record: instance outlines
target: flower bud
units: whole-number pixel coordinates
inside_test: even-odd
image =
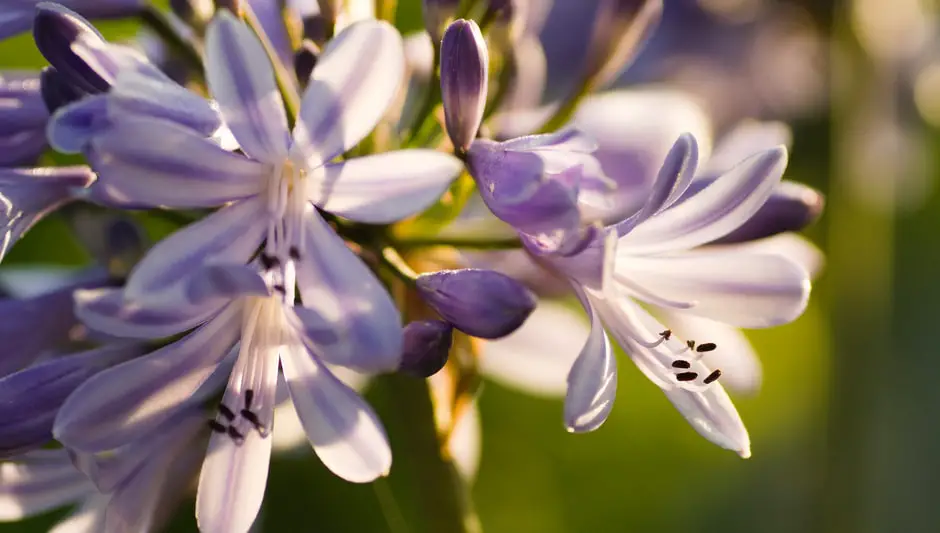
[[[519,282],[503,274],[494,271],[481,269],[443,270],[435,273],[421,275],[416,279],[417,288],[425,302],[456,328],[472,336],[489,339],[495,339],[508,335],[521,326],[535,308],[536,298],[532,292]]]
[[[795,182],[783,181],[778,184],[764,205],[749,219],[740,226],[725,236],[712,242],[716,244],[724,244],[746,242],[764,238],[786,232],[799,231],[816,221],[821,214],[824,203],[823,195],[811,187]]]
[[[102,37],[87,20],[76,13],[58,4],[43,2],[38,5],[33,27],[33,33],[36,46],[48,62],[70,83],[87,93],[97,93],[107,91],[111,85],[105,65],[90,65],[86,53],[104,42]]]
[[[450,20],[454,17],[460,4],[460,0],[422,0],[422,9],[425,27],[435,46],[440,42],[442,33]]]
[[[310,77],[316,65],[321,50],[312,40],[304,39],[299,50],[294,53],[294,68],[297,78],[302,84],[306,84]]]
[[[51,114],[61,107],[67,105],[76,101],[86,94],[67,81],[64,76],[53,67],[46,67],[41,71],[40,80],[40,88],[43,101],[49,113]]]
[[[404,373],[423,378],[429,377],[440,371],[447,362],[452,342],[453,327],[449,323],[439,320],[425,320],[423,321],[414,321],[405,326],[403,333],[403,352],[399,370]]]
[[[466,152],[475,137],[481,123],[487,96],[488,78],[488,50],[480,30],[475,22],[461,19],[454,22],[446,30],[441,45],[441,91],[447,132],[456,150]]]

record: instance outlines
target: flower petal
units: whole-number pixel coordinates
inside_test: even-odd
[[[269,436],[261,436],[259,432],[253,431],[247,434],[243,440],[235,441],[226,434],[213,433],[199,479],[196,506],[196,517],[200,531],[235,533],[247,533],[258,514],[263,500],[267,479],[273,439]]]
[[[167,120],[187,127],[207,136],[218,130],[222,123],[219,111],[206,99],[168,80],[155,78],[132,70],[120,72],[114,85],[108,93],[108,114],[116,120],[120,120],[122,115],[133,114]]]
[[[618,258],[614,275],[616,280],[628,280],[645,292],[636,296],[656,305],[658,301],[647,299],[646,293],[666,301],[682,302],[689,313],[739,327],[760,328],[788,323],[798,317],[806,307],[810,290],[810,280],[807,272],[797,264],[782,256],[732,252],[695,252],[672,257]]]
[[[722,136],[698,177],[704,179],[717,177],[729,171],[736,165],[753,154],[780,146],[790,147],[792,143],[792,133],[788,125],[782,122],[745,120],[738,124],[729,132]]]
[[[107,367],[128,359],[141,353],[141,347],[132,345],[110,345],[78,354],[56,358],[9,375],[0,380],[0,457],[7,457],[41,447],[51,440],[53,422],[61,405],[74,390],[91,376]]]
[[[287,120],[282,99],[275,82],[273,67],[261,43],[248,26],[226,10],[219,10],[206,31],[206,75],[210,93],[219,103],[225,122],[245,152],[254,158],[272,164],[282,161],[287,154],[289,142]]]
[[[65,402],[57,415],[53,431],[54,436],[69,447],[86,452],[111,450],[151,431],[172,415],[181,405],[216,393],[228,377],[229,364],[221,364],[235,343],[239,333],[240,307],[230,307],[214,319],[185,337],[154,352],[99,373],[81,385]]]
[[[108,495],[94,494],[85,498],[83,504],[52,527],[48,533],[87,533],[105,530],[105,510],[110,497]]]
[[[447,442],[447,449],[459,473],[468,482],[474,479],[479,469],[482,436],[480,416],[476,401],[468,402],[465,409],[461,411],[461,416],[454,423]]]
[[[353,147],[373,129],[397,94],[404,74],[405,64],[403,42],[397,30],[384,21],[364,20],[349,26],[328,43],[318,61],[303,97],[298,120],[293,133],[294,147],[312,168],[318,167]]]
[[[296,346],[283,351],[281,366],[296,410],[316,454],[333,473],[348,481],[362,483],[387,475],[391,466],[392,456],[384,429],[371,407],[355,392],[336,378],[306,350]]]
[[[113,122],[110,127],[93,138],[88,156],[100,179],[92,191],[94,199],[118,205],[188,207],[214,206],[260,193],[267,167],[238,154],[226,151],[210,140],[190,129],[172,122],[137,116],[129,116]]]
[[[226,302],[216,302],[198,307],[179,306],[157,307],[144,306],[136,302],[126,299],[121,288],[102,288],[101,289],[81,290],[75,292],[75,313],[86,326],[96,331],[117,337],[144,339],[156,339],[171,336],[191,329],[201,324],[217,313]]]
[[[38,450],[18,457],[10,461],[0,462],[0,521],[14,521],[69,504],[93,492],[93,487],[86,477],[72,465],[64,449],[57,450]]]
[[[185,300],[184,290],[186,277],[192,274],[196,268],[209,263],[225,263],[246,264],[262,241],[267,228],[265,206],[259,198],[251,198],[227,206],[201,220],[182,229],[155,245],[130,274],[125,287],[125,297],[143,303],[177,303]]]
[[[617,384],[617,368],[615,356],[598,314],[582,289],[576,287],[575,289],[591,321],[591,331],[571,369],[567,379],[568,388],[564,409],[564,419],[568,431],[577,433],[593,431],[601,426],[611,411],[616,394]]]
[[[390,223],[420,212],[439,198],[462,170],[463,164],[458,158],[437,151],[418,149],[396,151],[356,158],[325,166],[321,181],[308,180],[307,198],[323,210],[359,222],[378,224]]]
[[[663,390],[667,397],[698,433],[713,443],[737,453],[743,458],[747,458],[751,455],[749,435],[741,419],[728,395],[720,384],[716,383],[702,391],[692,391],[679,388]]]
[[[72,294],[74,286],[68,287],[26,299],[0,299],[0,338],[4,339],[0,347],[0,377],[4,376],[28,365],[46,352],[66,345],[69,341],[72,330],[77,324],[77,319],[73,313]]]
[[[563,397],[567,390],[567,377],[579,353],[589,337],[590,330],[581,313],[560,302],[542,299],[526,322],[513,333],[502,339],[481,343],[479,363],[483,374],[487,377],[530,394],[551,397]]]
[[[783,174],[787,160],[786,150],[780,147],[749,158],[718,179],[710,186],[686,201],[640,224],[621,239],[622,248],[630,249],[633,254],[647,254],[691,248],[714,240],[727,234],[748,220],[764,204]]]
[[[368,372],[389,371],[398,368],[403,344],[401,319],[397,308],[384,286],[308,203],[305,215],[305,253],[297,263],[297,283],[305,308],[313,313],[297,312],[304,322],[303,328],[314,352],[328,363]]]

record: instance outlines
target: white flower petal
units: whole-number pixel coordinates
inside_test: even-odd
[[[266,486],[273,438],[269,436],[263,437],[256,431],[246,433],[244,440],[236,442],[226,434],[213,433],[200,475],[196,504],[196,516],[200,531],[206,533],[248,533],[261,507]]]

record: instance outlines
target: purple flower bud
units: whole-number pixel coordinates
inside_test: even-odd
[[[310,77],[315,67],[321,51],[320,49],[312,40],[304,39],[299,50],[294,53],[294,68],[297,78],[302,84],[306,84]]]
[[[442,369],[447,362],[452,342],[453,327],[449,323],[439,320],[426,320],[422,321],[414,321],[405,326],[403,333],[404,339],[402,358],[399,371],[414,376],[424,378],[432,376]]]
[[[475,138],[482,119],[487,96],[488,78],[488,50],[480,30],[475,22],[461,19],[454,22],[445,31],[441,45],[441,91],[447,132],[456,150],[466,152]]]
[[[83,57],[82,51],[104,43],[104,39],[90,23],[78,14],[58,4],[42,2],[37,6],[33,29],[33,33],[37,48],[51,65],[72,84],[89,93],[106,92],[110,87],[111,73],[103,72],[103,65],[89,65],[87,57]]]
[[[802,230],[817,220],[821,214],[824,203],[823,195],[811,187],[795,182],[783,181],[777,185],[767,202],[747,221],[732,232],[713,242],[715,244],[725,244],[751,241],[786,232]]]
[[[454,17],[460,4],[460,0],[422,0],[422,6],[423,16],[426,30],[432,39],[432,43],[436,45],[440,42],[442,33],[449,20]]]
[[[87,94],[83,91],[72,84],[60,73],[52,66],[43,69],[41,73],[41,95],[44,103],[49,113],[54,113],[57,109],[74,102]]]
[[[472,336],[489,339],[495,339],[508,335],[521,326],[535,308],[536,296],[521,283],[503,274],[494,271],[481,269],[442,270],[434,273],[420,275],[416,280],[417,288],[425,302],[456,328]]]

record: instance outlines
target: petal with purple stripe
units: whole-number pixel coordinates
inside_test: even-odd
[[[564,413],[565,424],[568,431],[580,433],[596,430],[604,423],[612,409],[617,389],[617,366],[615,356],[599,315],[583,290],[577,287],[575,289],[591,321],[591,331],[567,377],[568,389],[565,400]]]
[[[382,224],[393,222],[417,213],[430,205],[444,193],[463,168],[462,162],[453,156],[432,150],[402,150],[351,159],[343,162],[326,165],[321,180],[308,179],[307,192],[308,198],[323,210],[360,222]]]
[[[200,531],[214,531],[230,533],[247,533],[259,512],[265,491],[273,439],[269,436],[261,436],[256,430],[246,434],[243,440],[236,441],[226,434],[213,433],[199,479],[196,506],[196,517]]]
[[[93,487],[88,479],[72,465],[64,448],[55,450],[39,450],[25,454],[9,461],[0,462],[0,521],[10,521],[17,520],[70,504],[83,497],[92,493]]]
[[[227,10],[219,10],[207,29],[206,36],[206,75],[210,93],[219,103],[225,122],[245,152],[256,159],[273,164],[283,160],[287,154],[289,135],[286,116],[282,99],[275,83],[273,67],[260,41],[246,25]]]
[[[174,335],[196,327],[209,319],[223,307],[226,301],[213,301],[207,305],[195,306],[180,305],[161,307],[146,306],[125,298],[123,290],[118,287],[75,291],[75,313],[87,327],[108,335],[124,338],[157,339]]]

